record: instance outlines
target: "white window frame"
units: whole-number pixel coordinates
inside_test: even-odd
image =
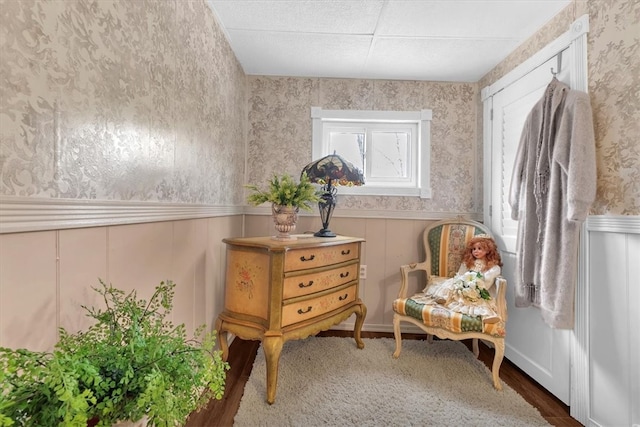
[[[411,150],[410,168],[417,172],[415,180],[402,184],[397,180],[393,180],[388,183],[375,185],[365,182],[365,185],[357,187],[340,187],[339,194],[389,196],[417,196],[421,198],[431,198],[430,175],[430,129],[432,117],[432,110],[428,109],[417,111],[376,111],[354,110],[325,110],[320,107],[311,107],[312,129],[312,160],[318,159],[329,154],[328,137],[325,137],[325,130],[338,123],[343,126],[366,127],[367,123],[408,123],[416,124],[418,132],[415,150]]]

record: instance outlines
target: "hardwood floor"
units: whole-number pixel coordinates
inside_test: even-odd
[[[192,413],[184,427],[224,427],[233,425],[233,419],[237,411],[259,347],[260,341],[247,341],[236,338],[230,346],[228,360],[231,368],[227,373],[225,393],[221,400],[212,400],[207,407],[197,413]],[[505,358],[501,366],[500,378],[532,405],[536,407],[547,421],[554,426],[563,427],[583,426],[569,415],[569,408]],[[481,343],[479,358],[490,368],[493,358],[493,350]],[[354,336],[352,331],[330,331],[321,332],[318,336]],[[365,338],[394,337],[389,333],[363,332],[361,337]],[[408,335],[402,335],[407,339],[424,339],[424,335]],[[469,348],[472,343],[464,342]]]

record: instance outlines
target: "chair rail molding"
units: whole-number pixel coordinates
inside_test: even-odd
[[[332,218],[351,218],[399,220],[403,219],[416,220],[436,220],[449,219],[461,217],[482,222],[482,213],[476,212],[423,211],[399,210],[342,208],[341,207],[334,211]],[[271,215],[271,208],[265,207],[247,207],[244,212],[246,215]],[[299,212],[297,216],[319,216],[318,210],[314,208],[311,212]]]
[[[129,224],[149,222],[168,221],[236,215],[243,213],[244,206],[219,206],[195,204],[169,203],[137,201],[122,201],[48,198],[8,196],[0,196],[0,234],[9,233],[65,229]]]
[[[254,207],[243,205],[232,206],[134,201],[122,201],[6,196],[0,196],[0,234],[11,233],[117,225],[239,215],[271,215],[271,209],[267,207]],[[333,217],[358,218],[436,220],[461,216],[480,221],[482,217],[479,213],[372,210],[352,209],[344,208],[335,212]],[[318,211],[307,213],[301,211],[300,215],[316,216]]]

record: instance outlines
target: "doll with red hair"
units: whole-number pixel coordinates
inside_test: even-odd
[[[484,234],[475,236],[468,242],[460,268],[455,276],[440,283],[432,284],[426,288],[424,294],[413,299],[423,304],[440,304],[451,310],[472,316],[481,316],[483,323],[494,323],[500,320],[497,314],[495,302],[490,291],[494,284],[495,280],[501,273],[502,261],[496,243],[490,236]]]

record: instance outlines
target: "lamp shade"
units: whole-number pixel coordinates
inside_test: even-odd
[[[360,186],[364,184],[364,176],[362,172],[351,163],[335,153],[323,157],[310,163],[304,167],[302,173],[306,172],[311,182],[322,184],[327,184],[335,186]]]
[[[310,163],[303,169],[302,174],[306,173],[311,182],[321,184],[323,193],[319,202],[319,209],[323,228],[313,235],[319,237],[337,237],[329,228],[329,223],[336,205],[337,186],[359,186],[364,184],[364,177],[362,172],[351,163],[334,153],[319,159]]]

